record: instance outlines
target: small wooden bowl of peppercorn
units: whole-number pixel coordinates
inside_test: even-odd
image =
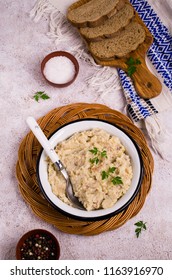
[[[58,260],[60,256],[60,247],[58,242],[54,235],[47,231],[43,229],[36,229],[28,232],[23,235],[18,242],[16,248],[16,259],[19,260]]]

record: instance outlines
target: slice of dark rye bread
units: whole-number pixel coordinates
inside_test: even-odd
[[[85,3],[78,7],[73,9],[70,8],[67,13],[67,17],[70,22],[77,27],[93,27],[98,25],[102,23],[103,20],[109,18],[114,15],[117,11],[123,7],[125,2],[124,0],[92,0],[88,1],[85,1]]]
[[[97,41],[105,38],[112,37],[116,34],[116,32],[128,25],[131,19],[133,18],[134,14],[134,10],[132,6],[126,3],[125,4],[115,15],[110,18],[106,20],[100,25],[96,27],[91,28],[87,27],[83,28],[80,28],[80,32],[83,37],[85,37],[86,40],[91,41]]]
[[[136,50],[139,45],[144,42],[146,35],[145,31],[141,24],[137,23],[139,22],[132,21],[121,31],[117,32],[117,34],[114,38],[108,39],[103,39],[100,41],[94,42],[90,42],[89,47],[89,49],[92,55],[101,60],[110,60],[116,58],[116,57],[120,58],[125,56],[132,51]]]

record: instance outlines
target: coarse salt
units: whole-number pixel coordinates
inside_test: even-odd
[[[75,67],[72,61],[66,57],[64,56],[56,56],[47,61],[44,68],[44,74],[47,79],[51,82],[57,84],[64,84],[70,82],[73,78],[75,74]]]

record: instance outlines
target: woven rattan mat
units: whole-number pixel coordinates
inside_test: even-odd
[[[34,136],[32,132],[28,133],[20,145],[18,153],[18,159],[16,167],[16,174],[18,181],[19,188],[24,199],[30,206],[35,214],[47,222],[52,224],[60,230],[67,233],[85,235],[92,235],[99,234],[105,231],[113,230],[121,226],[140,211],[145,201],[147,195],[151,187],[153,167],[153,159],[142,132],[135,126],[133,124],[129,118],[117,111],[111,109],[103,105],[97,104],[77,103],[57,108],[51,111],[46,115],[37,121],[48,138],[58,127],[76,119],[90,118],[106,120],[119,126],[131,136],[137,143],[140,149],[144,165],[144,176],[140,191],[136,197],[126,210],[108,219],[92,222],[75,220],[64,216],[52,207],[43,196],[38,185],[36,174],[36,164],[38,155],[41,149],[41,147],[37,140]]]

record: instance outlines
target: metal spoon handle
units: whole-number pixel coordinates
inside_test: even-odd
[[[67,196],[73,204],[74,206],[80,209],[85,209],[83,206],[74,195],[70,180],[68,174],[65,169],[53,147],[51,147],[50,143],[44,134],[40,127],[36,121],[33,117],[29,116],[26,121],[28,125],[33,133],[44,149],[46,153],[57,168],[62,174],[64,177],[66,181],[67,186],[66,187],[66,192]]]
[[[44,134],[40,127],[36,121],[33,117],[29,116],[26,121],[28,125],[37,139],[40,143],[41,145],[44,149],[46,153],[49,157],[53,163],[57,163],[57,164],[61,165],[60,159],[59,158],[53,147],[51,147],[49,142],[45,135]],[[60,167],[59,168],[60,170]]]

